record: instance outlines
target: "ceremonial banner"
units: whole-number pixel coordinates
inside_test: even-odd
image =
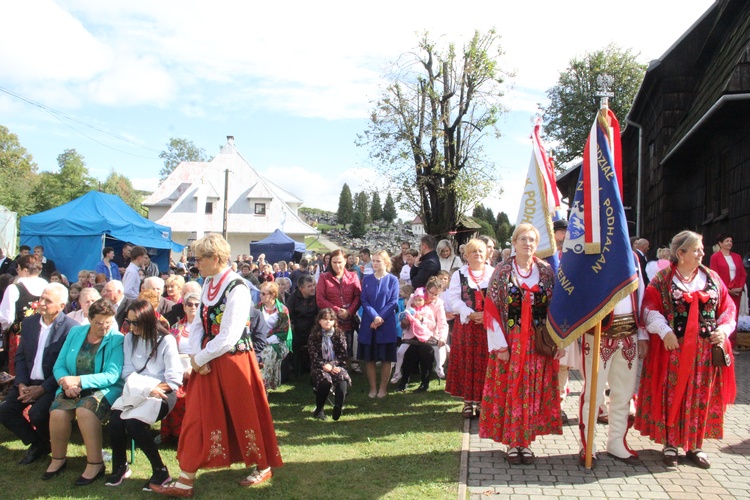
[[[567,346],[603,319],[620,300],[636,290],[638,285],[622,202],[616,162],[619,158],[619,130],[612,126],[617,123],[613,113],[605,109],[598,114],[587,142],[584,161],[570,214],[566,238],[548,314],[547,329],[552,337],[561,348]],[[593,250],[598,242],[598,252]]]
[[[532,135],[532,152],[516,224],[528,223],[536,227],[540,234],[540,238],[535,255],[540,258],[546,258],[554,254],[556,247],[554,239],[553,220],[557,219],[555,213],[560,207],[560,194],[557,188],[553,164],[547,155],[540,138],[541,125],[538,120]]]

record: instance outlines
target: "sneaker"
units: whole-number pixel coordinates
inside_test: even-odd
[[[107,477],[105,484],[105,486],[119,486],[123,481],[131,476],[132,471],[127,464],[123,464],[114,469],[112,474]]]
[[[172,481],[172,479],[166,467],[162,467],[153,473],[150,479],[147,481],[142,489],[144,491],[151,491],[151,485],[154,484],[161,486],[168,484]]]

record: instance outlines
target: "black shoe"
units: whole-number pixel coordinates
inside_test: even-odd
[[[113,472],[106,478],[105,486],[119,486],[123,481],[131,476],[132,471],[126,463],[115,468],[113,465]]]
[[[569,420],[567,415],[565,411],[561,410],[561,418],[562,424],[567,424]]]
[[[154,470],[151,477],[145,484],[142,489],[144,491],[152,491],[151,486],[154,485],[163,486],[171,482],[172,479],[166,467],[163,467],[155,471]]]
[[[30,464],[43,457],[50,453],[50,449],[49,445],[45,446],[41,446],[37,444],[32,444],[27,451],[25,455],[18,463],[20,465],[26,465]]]
[[[318,410],[313,413],[313,418],[320,420],[326,420],[327,417],[326,416],[323,410]]]
[[[42,480],[49,480],[57,476],[63,472],[66,469],[67,465],[67,461],[66,456],[65,458],[57,459],[53,458],[53,460],[65,460],[61,466],[56,470],[55,471],[45,472],[42,477]]]
[[[404,378],[402,378],[400,382],[398,384],[396,390],[396,392],[403,392],[405,391],[407,386],[408,380]]]
[[[334,421],[338,421],[341,415],[342,411],[342,406],[340,405],[335,405],[333,411],[332,417]]]
[[[94,463],[87,462],[88,464],[93,465],[101,465],[99,472],[95,476],[91,478],[87,478],[82,475],[73,483],[77,486],[85,486],[91,484],[100,478],[104,476],[105,472],[105,467],[103,463],[104,462]]]
[[[427,381],[423,382],[420,385],[414,392],[426,392],[429,388],[429,382]]]

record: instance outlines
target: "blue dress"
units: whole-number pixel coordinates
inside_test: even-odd
[[[361,361],[373,361],[396,362],[397,325],[396,314],[398,302],[399,286],[398,279],[390,273],[379,279],[373,274],[364,276],[362,283],[361,302],[363,311],[361,325],[358,334],[358,356]],[[377,315],[383,319],[384,323],[374,330],[369,327]]]

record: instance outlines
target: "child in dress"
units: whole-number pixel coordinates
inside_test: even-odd
[[[316,407],[313,413],[313,417],[320,420],[325,420],[324,406],[328,395],[332,387],[334,390],[334,400],[333,419],[338,420],[341,414],[348,386],[352,382],[346,370],[347,352],[346,336],[337,326],[337,316],[333,310],[328,307],[319,311],[316,317],[316,322],[308,339],[308,349],[311,361],[311,376],[316,396]]]
[[[433,346],[435,358],[437,362],[436,372],[441,379],[445,377],[442,367],[446,359],[447,352],[445,346],[438,347],[439,338],[435,334],[437,323],[434,313],[430,307],[425,307],[426,290],[420,286],[411,296],[401,317],[407,318],[410,326],[403,333],[403,342],[397,352],[397,361],[394,374],[391,379],[391,383],[397,383],[401,378],[401,371],[404,355],[410,344],[426,343]]]

